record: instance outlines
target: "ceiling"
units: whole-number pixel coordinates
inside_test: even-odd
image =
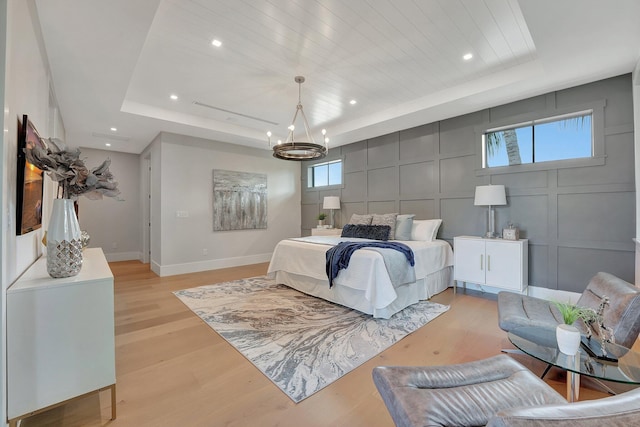
[[[640,58],[640,0],[622,0],[348,0],[35,0],[54,88],[69,145],[139,153],[162,131],[267,149],[266,131],[284,139],[298,100],[297,74],[307,77],[301,88],[303,108],[318,140],[320,126],[327,129],[333,147],[567,87],[631,72]],[[214,38],[223,42],[219,48],[210,44]],[[473,53],[471,61],[462,59],[465,53]]]

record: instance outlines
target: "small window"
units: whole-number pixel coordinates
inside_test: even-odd
[[[594,157],[593,141],[592,110],[582,112],[542,119],[486,131],[483,136],[483,167],[488,168],[505,166]]]
[[[325,186],[342,185],[342,160],[336,160],[331,162],[319,163],[308,168],[308,188],[323,187]]]

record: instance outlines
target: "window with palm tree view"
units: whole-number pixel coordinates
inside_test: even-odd
[[[486,131],[483,136],[483,144],[484,152],[483,167],[497,167],[593,157],[592,111],[581,112],[531,121],[514,125]]]

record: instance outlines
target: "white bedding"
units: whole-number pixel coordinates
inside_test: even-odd
[[[340,271],[334,282],[334,286],[329,288],[326,272],[326,251],[341,241],[367,241],[367,239],[343,238],[335,236],[313,236],[283,240],[275,248],[267,273],[281,282],[307,293],[340,303],[378,317],[388,317],[392,314],[386,307],[394,307],[395,312],[421,299],[428,298],[434,293],[429,289],[417,288],[427,286],[430,279],[437,280],[439,288],[436,292],[442,291],[442,284],[446,288],[448,280],[436,275],[453,265],[453,253],[451,247],[446,241],[438,240],[432,242],[420,241],[401,241],[414,251],[416,283],[396,288],[392,285],[381,254],[373,250],[361,249],[354,252],[347,269]],[[339,295],[345,293],[353,296],[352,301],[342,301]],[[365,301],[359,301],[355,295],[360,295]]]

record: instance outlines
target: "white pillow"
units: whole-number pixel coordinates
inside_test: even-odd
[[[411,240],[420,241],[433,241],[435,240],[440,226],[442,222],[442,219],[421,220],[417,220],[413,220],[411,235]]]

